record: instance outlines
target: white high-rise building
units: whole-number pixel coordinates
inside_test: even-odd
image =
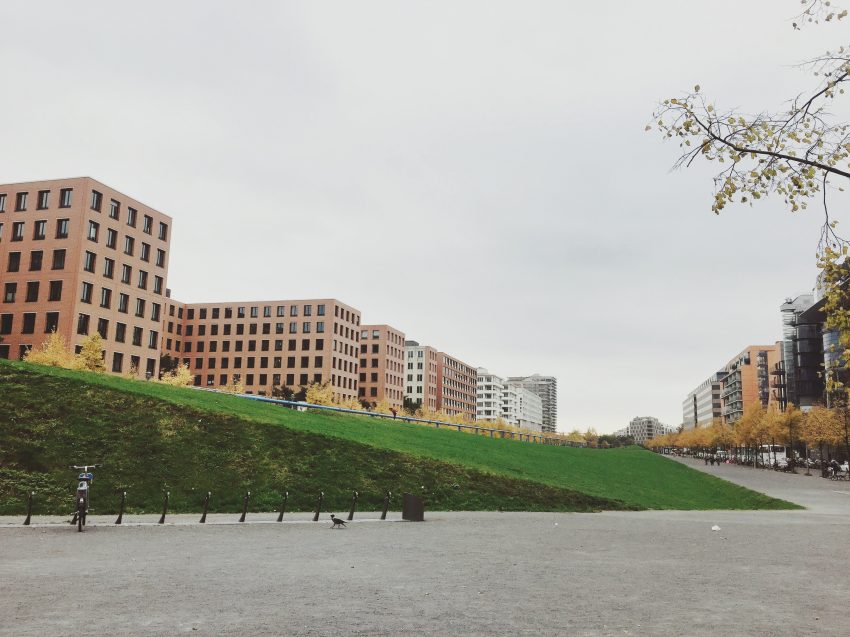
[[[503,378],[490,373],[484,368],[478,368],[476,400],[476,421],[494,421],[502,417],[502,406],[504,386],[504,382]]]
[[[551,433],[555,433],[557,424],[557,379],[552,376],[542,376],[538,374],[534,374],[530,376],[520,377],[509,377],[508,382],[518,383],[523,387],[530,390],[541,398],[543,406],[543,432]]]
[[[636,444],[642,445],[652,438],[672,433],[675,429],[661,423],[656,417],[634,417],[628,426],[615,432],[614,435],[619,436],[630,436],[634,439]]]
[[[508,424],[537,432],[543,432],[543,401],[537,394],[518,383],[509,382],[504,385],[502,396],[502,417]]]

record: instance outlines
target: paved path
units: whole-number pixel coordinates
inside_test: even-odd
[[[291,523],[273,524],[274,514],[249,516],[250,524],[234,524],[235,516],[214,516],[206,526],[196,524],[197,516],[175,516],[173,526],[151,524],[157,516],[127,519],[145,524],[116,528],[110,519],[95,519],[85,534],[43,518],[32,528],[20,528],[20,519],[0,518],[0,635],[404,635],[788,635],[848,635],[847,612],[850,586],[841,573],[850,563],[850,488],[821,479],[747,470],[740,467],[714,467],[724,477],[809,506],[808,510],[786,512],[682,511],[615,512],[598,514],[488,513],[427,513],[426,523],[357,521],[345,530],[331,530],[329,522],[310,523],[308,514],[287,515]]]

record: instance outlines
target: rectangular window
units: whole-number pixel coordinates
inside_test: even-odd
[[[22,334],[33,334],[35,330],[36,313],[24,313],[23,317]]]
[[[133,207],[128,207],[127,212],[127,225],[131,227],[136,227],[137,212]]]
[[[91,194],[90,208],[100,213],[102,204],[102,194],[98,192],[93,190]]]
[[[13,314],[9,313],[0,314],[0,335],[7,335],[11,334],[13,327]]]
[[[152,321],[159,321],[161,313],[161,305],[157,303],[152,303],[152,307],[151,318]]]
[[[27,201],[28,193],[24,192],[21,192],[16,194],[16,200],[15,211],[25,211],[27,206]]]
[[[297,332],[297,323],[292,321],[289,325],[289,333],[292,334],[296,334]]]
[[[21,256],[21,252],[10,252],[8,259],[7,272],[18,272],[20,269]]]
[[[133,327],[133,335],[132,344],[135,346],[142,346],[143,329],[140,327]]]
[[[137,298],[136,303],[135,316],[140,318],[144,318],[145,304],[145,300]]]
[[[88,230],[88,234],[87,236],[90,241],[98,242],[99,224],[93,221],[89,221]]]
[[[118,234],[116,230],[109,228],[107,231],[106,246],[111,249],[116,249],[117,245],[117,240]]]
[[[319,333],[324,333],[324,321],[317,321],[316,324],[316,332]]]
[[[42,190],[38,192],[37,203],[37,210],[46,210],[49,206],[49,198],[50,190]]]
[[[12,232],[11,241],[23,241],[24,237],[24,222],[14,222],[12,228]]]
[[[72,198],[72,188],[65,188],[60,189],[60,193],[59,208],[67,208],[71,206]]]
[[[253,305],[250,309],[250,317],[253,318],[257,318],[258,316],[258,307]]]
[[[141,249],[140,256],[141,260],[148,262],[150,261],[150,245],[143,242],[141,245]]]
[[[152,228],[153,218],[148,215],[144,215],[143,220],[143,232],[147,234],[152,234]]]
[[[83,282],[81,292],[81,301],[87,303],[91,303],[93,289],[93,285],[88,282]]]
[[[148,273],[142,270],[139,270],[138,275],[138,287],[141,289],[147,289]]]
[[[159,226],[158,238],[161,240],[166,241],[168,237],[168,227],[166,223],[160,221]]]
[[[54,280],[49,282],[49,292],[48,301],[60,301],[62,293],[63,281],[59,280]]]
[[[309,322],[303,322],[302,325],[302,333],[307,334],[311,332],[311,323]]]
[[[118,220],[120,216],[120,203],[112,198],[110,201],[110,206],[109,217],[113,219]]]
[[[101,298],[100,307],[108,309],[111,307],[111,302],[112,290],[108,288],[101,288]]]
[[[317,307],[317,315],[320,316],[325,316],[325,305],[323,304],[318,304]]]
[[[130,256],[134,255],[134,238],[129,236],[125,236],[124,247],[124,253]]]
[[[113,353],[112,370],[113,373],[121,373],[123,369],[123,354],[118,352]]]
[[[27,283],[26,295],[25,302],[38,302],[39,286],[39,281],[31,281]]]
[[[115,340],[121,343],[125,342],[126,334],[126,324],[118,322],[117,321],[115,329]]]
[[[132,267],[126,264],[122,264],[122,269],[121,282],[127,284],[131,284],[132,271]]]
[[[0,213],[5,212],[6,197],[6,193],[0,193]]]
[[[52,268],[54,270],[60,270],[64,269],[65,261],[66,249],[56,249],[53,251]]]
[[[94,273],[96,264],[96,257],[95,253],[86,250],[84,257],[83,269],[87,272]]]
[[[45,333],[50,333],[58,331],[59,312],[46,312],[45,329]]]
[[[46,237],[46,232],[47,220],[37,220],[34,225],[33,240],[44,240]]]
[[[119,293],[118,311],[122,313],[127,313],[128,311],[129,299],[129,295],[123,293]]]
[[[158,345],[158,332],[150,329],[149,334],[148,347],[152,349],[156,349]]]
[[[69,219],[65,218],[61,219],[57,219],[56,226],[56,238],[59,239],[67,238],[69,233]]]
[[[112,279],[114,275],[114,270],[115,260],[108,258],[104,258],[104,268],[103,275],[104,277]]]
[[[305,305],[303,309],[303,316],[308,317],[308,316],[312,316],[312,305]]]
[[[290,317],[297,317],[298,315],[298,305],[294,305],[290,307]]]
[[[89,331],[89,322],[90,318],[89,315],[83,314],[82,313],[78,315],[77,334],[80,335],[88,335]]]
[[[98,332],[102,339],[106,340],[108,337],[108,329],[109,321],[101,317],[98,321],[97,333]]]
[[[165,251],[158,248],[156,250],[156,263],[157,267],[164,268],[165,266]]]

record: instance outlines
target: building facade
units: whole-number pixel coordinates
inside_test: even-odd
[[[555,433],[557,425],[557,379],[552,376],[542,376],[538,374],[534,374],[530,376],[520,377],[509,377],[507,381],[521,384],[521,386],[535,393],[541,398],[543,407],[543,432],[548,433]]]
[[[336,400],[356,399],[358,394],[360,311],[335,299],[312,299],[184,304],[170,301],[165,322],[163,352],[186,363],[195,377],[195,386],[217,388],[236,382],[244,384],[246,393],[268,395],[277,387],[285,387],[295,392],[312,383],[331,383]]]
[[[477,368],[477,375],[476,406],[476,420],[481,421],[493,421],[503,418],[503,394],[505,386],[504,379],[491,373],[486,368]]]
[[[437,408],[450,416],[461,415],[470,420],[476,420],[477,369],[443,352],[438,352],[437,379]]]
[[[384,400],[388,402],[391,408],[402,409],[404,399],[404,348],[405,336],[401,331],[389,325],[360,325],[359,383],[358,394],[360,399],[373,405]]]
[[[407,340],[404,345],[405,375],[405,391],[404,398],[411,406],[418,405],[433,411],[438,411],[438,382],[439,352],[433,347],[420,345],[417,341]]]
[[[781,342],[773,345],[754,345],[748,347],[730,360],[724,368],[725,375],[721,383],[722,416],[725,423],[731,424],[740,419],[746,408],[754,404],[760,404],[766,408],[773,401],[778,399],[772,397],[770,389],[770,373],[781,359],[782,348]]]
[[[502,397],[502,417],[508,424],[525,429],[537,432],[543,432],[543,401],[537,394],[524,387],[519,383],[507,382],[504,387]]]
[[[721,383],[726,374],[724,370],[714,374],[689,393],[683,403],[683,428],[688,429],[711,424],[713,420],[722,418]]]
[[[630,436],[634,439],[636,444],[644,445],[649,440],[653,438],[672,433],[674,429],[662,423],[656,417],[634,417],[628,426],[615,432],[615,436]]]
[[[783,329],[782,358],[772,371],[771,385],[773,393],[783,409],[790,403],[802,408],[807,409],[822,401],[825,388],[823,376],[824,364],[824,316],[816,305],[814,295],[806,294],[785,301],[780,308]]]
[[[39,346],[52,331],[58,332],[77,351],[87,336],[98,331],[104,341],[105,364],[108,371],[152,377],[158,376],[161,333],[165,305],[172,218],[89,177],[0,185],[0,268],[3,297],[0,306],[0,358],[21,358],[28,349]]]

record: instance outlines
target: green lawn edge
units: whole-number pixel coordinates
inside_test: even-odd
[[[157,383],[129,380],[118,377],[36,366],[18,362],[2,361],[0,365],[19,374],[44,375],[76,383],[164,401],[170,404],[259,424],[283,427],[294,431],[353,442],[375,448],[446,463],[487,474],[520,480],[624,503],[631,508],[667,509],[798,509],[799,505],[776,499],[693,469],[638,447],[604,450],[546,446],[478,436],[406,423],[332,413],[299,412],[234,396],[185,388],[172,388]]]

